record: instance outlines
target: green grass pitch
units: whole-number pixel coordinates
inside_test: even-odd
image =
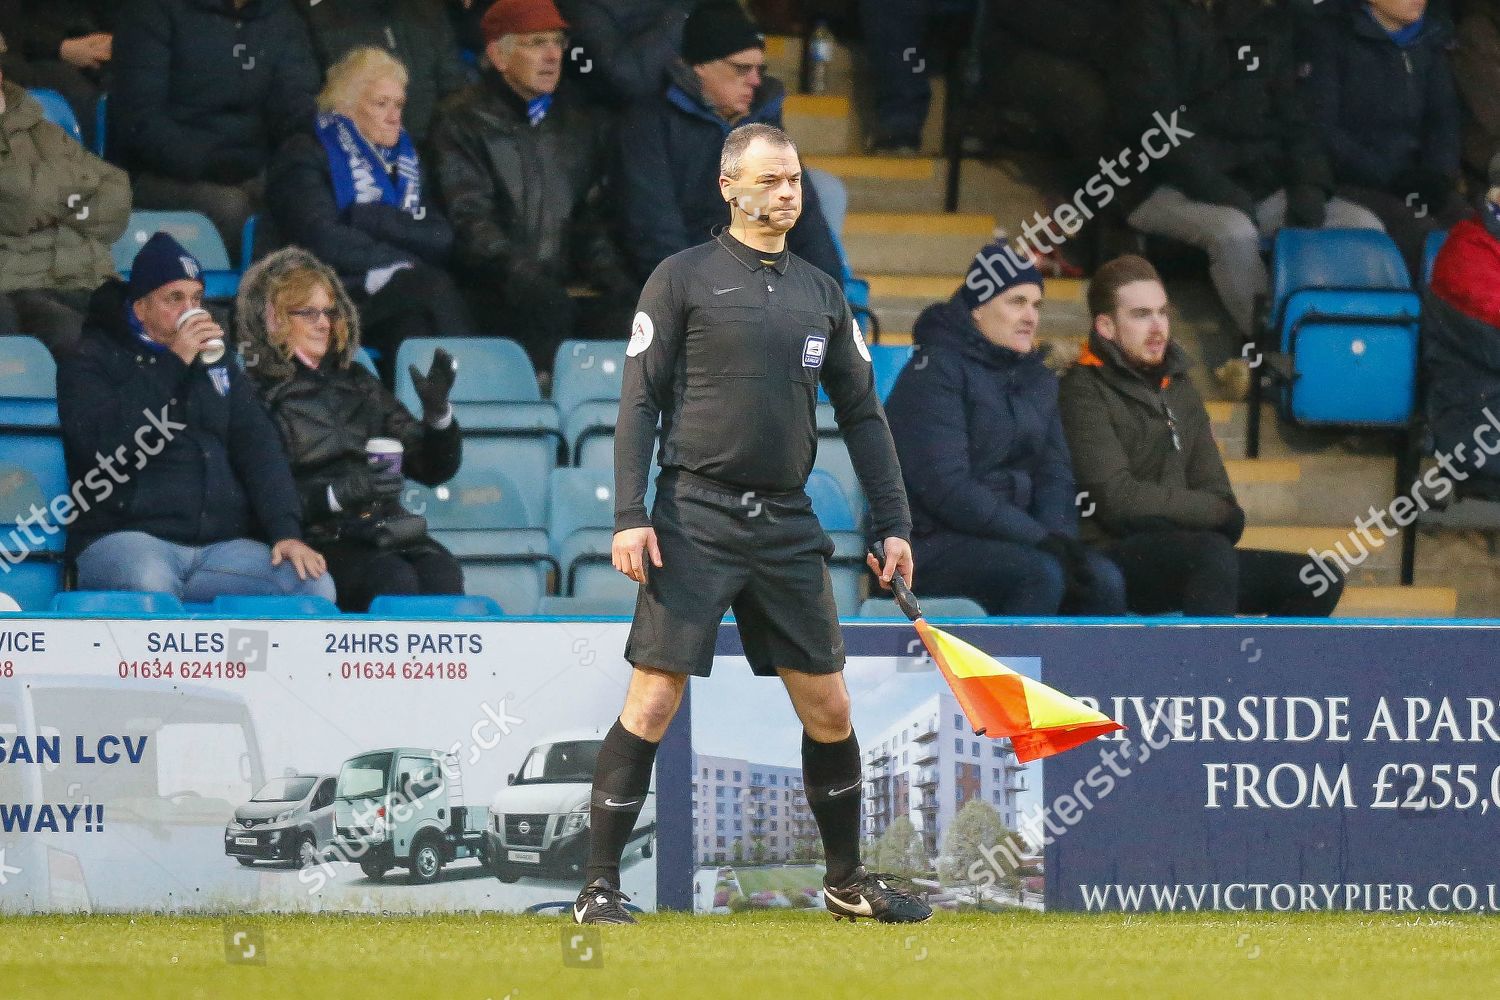
[[[10,998],[224,997],[326,1000],[334,997],[540,1000],[555,997],[599,997],[614,1000],[721,997],[884,998],[1138,997],[1165,998],[1391,998],[1495,996],[1500,989],[1500,921],[1476,917],[1322,915],[1187,915],[941,914],[916,927],[836,923],[824,913],[775,912],[718,917],[648,916],[637,927],[602,929],[598,967],[565,968],[562,918],[458,915],[388,918],[374,916],[154,917],[11,917],[0,919],[0,995]],[[226,964],[226,923],[255,925],[265,965]]]

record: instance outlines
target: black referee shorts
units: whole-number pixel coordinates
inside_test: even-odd
[[[699,478],[671,471],[662,474],[651,517],[663,560],[662,569],[647,565],[647,583],[641,587],[624,657],[632,664],[706,677],[712,669],[718,627],[728,609],[732,608],[744,651],[755,675],[774,676],[777,667],[812,674],[833,674],[843,669],[845,653],[827,564],[835,549],[803,492],[771,495],[730,493]]]

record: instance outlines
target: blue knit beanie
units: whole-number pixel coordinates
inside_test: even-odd
[[[1041,288],[1044,284],[1042,276],[1036,267],[1033,259],[1021,257],[1005,240],[995,240],[979,250],[958,292],[969,309],[975,309],[1012,287],[1023,284],[1034,284]]]
[[[128,300],[135,301],[172,282],[185,279],[202,281],[202,265],[175,238],[163,231],[158,231],[146,242],[133,261],[128,286]]]

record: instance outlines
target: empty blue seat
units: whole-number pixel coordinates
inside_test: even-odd
[[[62,590],[63,565],[60,558],[51,561],[31,560],[12,566],[0,576],[0,590],[15,600],[24,613],[48,612],[52,607],[54,597]]]
[[[69,515],[73,500],[57,501],[70,494],[61,438],[56,435],[39,431],[0,434],[0,548],[12,556],[25,554],[27,558],[51,560],[59,557],[64,548],[64,533],[57,514]],[[30,519],[32,508],[46,511],[45,516]],[[18,523],[23,517],[31,521],[27,528],[19,528]],[[97,496],[86,491],[81,498],[93,501]]]
[[[901,371],[913,355],[914,348],[910,345],[882,345],[878,344],[868,347],[871,354],[877,394],[882,404],[886,401]]]
[[[203,268],[204,296],[210,299],[232,299],[237,292],[241,274],[231,264],[227,248],[212,222],[201,213],[190,211],[137,210],[132,212],[129,223],[125,231],[112,247],[112,256],[116,268],[127,281],[136,255],[155,232],[167,232],[197,259]],[[254,234],[253,219],[246,222],[246,233]]]
[[[923,598],[920,602],[925,618],[987,618],[984,607],[971,599],[959,597]],[[873,597],[864,601],[859,607],[858,618],[896,618],[905,620],[905,616],[893,599]]]
[[[569,340],[560,345],[554,361],[552,396],[563,422],[564,434],[575,465],[586,464],[580,449],[594,441],[610,444],[617,418],[625,361],[625,343],[620,341],[593,341]]]
[[[355,357],[355,361],[367,370],[379,378],[379,372],[376,365],[374,352],[362,345],[357,351]]]
[[[28,92],[41,106],[45,119],[63,129],[77,142],[82,144],[83,140],[80,124],[71,106],[60,92],[47,88],[31,88]]]
[[[557,468],[551,474],[551,508],[548,520],[548,534],[565,582],[563,593],[578,594],[581,580],[582,592],[599,596],[624,593],[606,577],[617,576],[632,588],[637,586],[611,567],[610,548],[614,532],[614,486],[612,472],[596,468]],[[602,591],[595,583],[604,584]],[[597,582],[594,577],[607,578]]]
[[[484,434],[546,438],[555,450],[563,438],[556,405],[542,399],[534,368],[524,349],[511,339],[487,337],[440,337],[432,338],[410,338],[400,343],[395,364],[398,399],[414,413],[421,414],[421,406],[407,370],[413,365],[425,376],[437,348],[447,349],[457,365],[455,383],[450,397],[456,417],[465,436]]]
[[[58,420],[55,396],[56,386],[56,367],[51,354],[42,342],[30,336],[2,336],[0,340],[0,428],[57,428]]]
[[[326,598],[315,595],[217,595],[211,605],[212,612],[239,617],[314,618],[338,617],[341,613],[338,607]]]
[[[634,597],[579,597],[554,595],[543,598],[536,614],[564,618],[613,617],[629,617],[633,615],[636,603]]]
[[[172,594],[162,592],[132,591],[74,591],[56,594],[51,609],[56,612],[95,617],[150,615],[163,616],[180,616],[186,613],[182,602]]]
[[[492,598],[476,595],[380,595],[373,599],[369,608],[369,615],[396,618],[443,619],[452,618],[498,617],[504,614],[501,608]]]
[[[862,521],[867,504],[846,444],[841,437],[819,437],[814,467],[826,471],[836,481],[855,516],[857,522]]]

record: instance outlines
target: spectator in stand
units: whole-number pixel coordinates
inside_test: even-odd
[[[939,6],[939,0],[860,0],[859,11],[864,37],[874,104],[868,147],[871,152],[915,156],[921,147],[923,130],[929,111],[931,92],[928,73],[935,61],[934,54],[925,44],[929,23]],[[971,0],[963,0],[962,7],[972,6]]]
[[[111,151],[132,173],[137,208],[197,210],[211,219],[234,258],[246,219],[261,208],[265,168],[278,145],[295,132],[312,128],[319,77],[304,24],[288,0],[131,0],[120,15],[114,90],[110,97]]]
[[[606,226],[602,205],[608,152],[603,124],[573,100],[566,87],[558,91],[567,26],[551,0],[499,0],[484,15],[486,45],[481,79],[445,101],[431,134],[433,168],[455,232],[455,265],[476,320],[497,322],[492,332],[514,337],[526,347],[538,371],[550,372],[557,344],[569,337],[618,337],[627,329],[637,290]],[[595,296],[572,298],[569,288],[590,285]]]
[[[725,138],[737,125],[760,123],[781,127],[785,89],[779,80],[764,76],[764,37],[734,0],[708,0],[695,8],[685,30],[683,58],[672,63],[664,93],[637,105],[627,117],[619,135],[619,209],[624,223],[623,241],[643,282],[663,259],[706,240],[728,223],[724,197],[719,188],[719,157]],[[805,183],[803,216],[788,236],[788,248],[842,284],[843,267],[814,184]]]
[[[962,287],[947,302],[931,305],[920,314],[913,331],[916,352],[899,377],[885,406],[913,510],[913,550],[922,568],[924,593],[974,598],[992,615],[1124,614],[1126,589],[1117,566],[1079,541],[1075,483],[1058,410],[1058,380],[1044,363],[1046,349],[1036,343],[1044,280],[1033,265],[1007,269],[1008,247],[994,243],[981,250]]]
[[[316,135],[299,132],[286,141],[272,163],[267,180],[267,205],[286,240],[308,249],[333,268],[358,307],[366,343],[379,350],[383,374],[394,385],[394,358],[401,341],[412,336],[471,335],[476,331],[465,302],[444,267],[453,243],[452,228],[438,209],[412,137],[403,129],[403,106],[407,74],[402,64],[379,48],[355,48],[330,70],[327,84],[320,96]]]
[[[1458,188],[1460,156],[1459,105],[1447,53],[1453,32],[1447,23],[1425,15],[1427,0],[1345,0],[1325,17],[1310,19],[1303,86],[1310,115],[1321,133],[1331,166],[1337,195],[1372,210],[1403,252],[1413,277],[1421,282],[1426,234],[1449,227],[1467,212]]]
[[[28,88],[50,88],[61,93],[75,112],[86,143],[92,148],[95,138],[95,107],[101,93],[107,88],[112,54],[112,30],[117,4],[103,0],[0,0],[0,27],[13,51],[5,60],[8,74],[16,83]]]
[[[1462,142],[1462,160],[1470,177],[1485,185],[1491,159],[1500,149],[1500,0],[1469,0],[1459,21],[1451,57],[1457,90],[1461,98]]]
[[[1128,201],[1130,227],[1200,247],[1208,254],[1212,281],[1243,339],[1253,336],[1255,299],[1268,292],[1267,270],[1261,254],[1261,241],[1282,227],[1381,228],[1378,218],[1366,208],[1330,195],[1333,181],[1318,131],[1305,113],[1296,88],[1297,62],[1292,18],[1282,0],[1126,0],[1116,33],[1123,50],[1114,67],[1120,126],[1130,152],[1109,162],[1126,173],[1120,195]]]
[[[325,74],[356,48],[372,47],[386,51],[404,66],[408,74],[404,125],[419,146],[423,143],[439,101],[469,82],[450,23],[443,8],[443,0],[296,0],[307,18],[314,53]]]
[[[1245,513],[1238,504],[1212,433],[1205,405],[1190,380],[1187,354],[1171,339],[1167,295],[1155,268],[1143,258],[1128,254],[1100,266],[1089,287],[1087,304],[1094,323],[1079,359],[1062,378],[1059,408],[1081,496],[1087,497],[1083,534],[1096,541],[1123,571],[1129,610],[1148,615],[1180,610],[1191,616],[1231,616],[1237,614],[1325,617],[1335,609],[1343,580],[1325,581],[1312,575],[1320,568],[1303,555],[1236,548],[1245,526]]]
[[[1454,225],[1434,264],[1429,293],[1424,303],[1422,341],[1425,411],[1437,451],[1450,454],[1458,490],[1500,499],[1500,464],[1474,446],[1479,439],[1475,430],[1489,424],[1500,392],[1500,157],[1498,153],[1490,162],[1487,191],[1479,198],[1479,213]]]
[[[310,594],[333,599],[334,587],[322,556],[303,542],[296,488],[276,430],[239,367],[229,356],[213,360],[212,349],[226,334],[200,306],[203,292],[200,264],[167,233],[156,233],[134,258],[129,285],[112,277],[94,293],[81,349],[59,365],[57,398],[69,478],[73,483],[110,483],[93,504],[84,504],[68,535],[68,555],[77,562],[79,588],[169,592],[188,602],[207,603],[220,594]]]
[[[573,40],[580,49],[577,65],[568,66],[587,87],[593,101],[620,107],[658,96],[681,52],[685,22],[697,0],[561,0],[559,7],[571,26]]]
[[[41,339],[58,355],[77,347],[91,291],[115,274],[110,247],[126,228],[130,210],[130,185],[125,173],[90,154],[59,127],[46,121],[36,100],[0,73],[0,334],[28,333]]]
[[[364,613],[373,597],[382,594],[463,594],[462,570],[454,557],[427,534],[425,519],[406,512],[399,502],[406,477],[433,486],[452,478],[460,464],[461,436],[448,399],[456,372],[451,356],[439,349],[426,377],[413,366],[410,374],[424,409],[420,422],[380,382],[354,359],[359,346],[359,318],[335,273],[302,248],[289,247],[269,255],[250,269],[241,284],[236,313],[237,333],[246,350],[246,367],[268,408],[288,453],[305,515],[308,541],[327,559],[341,610]],[[375,438],[393,439],[403,446],[399,467],[370,463],[366,443]]]

